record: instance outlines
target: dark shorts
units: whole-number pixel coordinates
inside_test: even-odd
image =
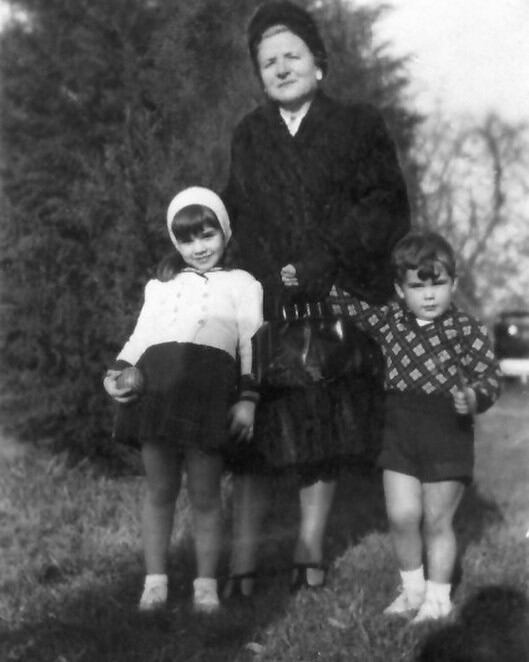
[[[472,416],[459,416],[455,411],[453,401],[449,396],[436,394],[431,395],[420,393],[395,393],[389,392],[385,402],[385,420],[382,449],[378,462],[379,467],[416,477],[422,482],[435,482],[445,480],[470,480],[473,474],[474,456],[474,433]]]

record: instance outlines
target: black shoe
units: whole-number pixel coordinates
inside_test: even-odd
[[[298,591],[302,588],[307,588],[311,590],[317,590],[324,587],[326,582],[327,566],[322,563],[295,563],[292,567],[292,572],[290,586],[290,592],[294,593]],[[323,571],[324,575],[322,581],[316,584],[309,583],[307,579],[307,569],[314,569]]]
[[[227,600],[231,599],[248,600],[252,598],[254,587],[253,582],[256,578],[258,574],[254,571],[250,572],[230,575],[223,589],[222,594],[223,598]],[[243,591],[243,580],[253,580],[249,590]]]

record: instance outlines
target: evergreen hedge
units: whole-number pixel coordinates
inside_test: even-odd
[[[101,454],[109,451],[112,405],[102,388],[102,373],[131,330],[142,299],[143,286],[170,247],[165,234],[165,207],[176,191],[192,183],[222,189],[229,163],[229,141],[234,125],[261,97],[246,50],[245,26],[257,0],[195,0],[191,3],[159,0],[22,0],[11,4],[19,10],[19,19],[6,27],[2,36],[2,226],[0,241],[2,353],[0,403],[3,427],[26,439],[48,438],[86,454]],[[345,99],[367,98],[383,108],[400,147],[411,188],[414,181],[413,165],[407,155],[418,118],[405,107],[405,63],[372,44],[371,29],[385,9],[360,9],[340,0],[326,0],[315,7],[331,53],[330,91]]]

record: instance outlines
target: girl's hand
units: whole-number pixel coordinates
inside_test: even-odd
[[[281,269],[281,277],[283,284],[287,287],[295,287],[299,285],[299,281],[298,281],[295,268],[292,264],[288,264]]]
[[[233,405],[229,414],[229,432],[233,439],[238,442],[243,441],[250,441],[253,437],[253,429],[256,405],[253,401],[241,400]]]
[[[459,414],[466,415],[475,413],[477,408],[477,399],[476,394],[473,388],[466,386],[462,389],[457,390],[453,396],[456,412]]]
[[[116,383],[116,381],[122,371],[120,370],[108,370],[103,381],[103,385],[107,393],[116,401],[123,404],[136,399],[137,395],[129,388],[119,388]]]

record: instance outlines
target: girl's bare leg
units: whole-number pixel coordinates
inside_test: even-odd
[[[187,487],[192,509],[197,570],[197,576],[215,578],[222,544],[222,526],[221,479],[223,468],[223,464],[221,456],[217,454],[208,454],[195,450],[190,450],[186,457]]]
[[[181,480],[181,458],[174,448],[168,445],[156,444],[144,444],[142,448],[142,455],[146,478],[146,491],[143,504],[142,515],[142,532],[146,572],[149,575],[167,574],[167,557],[173,524],[176,499],[180,490]]]

